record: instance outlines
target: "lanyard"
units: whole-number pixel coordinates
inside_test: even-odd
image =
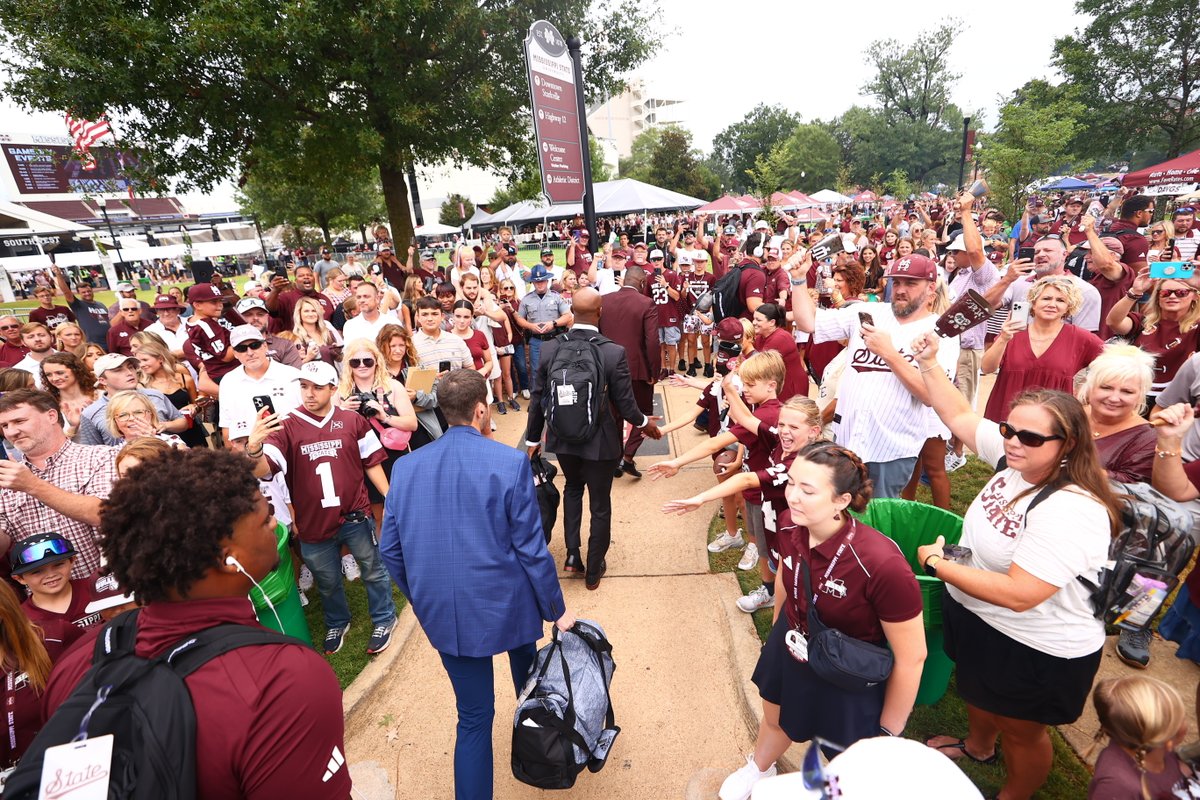
[[[851,543],[856,531],[856,521],[852,516],[851,521],[851,529],[831,560],[823,576],[823,581],[828,581],[847,546]],[[797,620],[804,619],[798,600],[801,564],[802,560],[798,556],[793,573],[793,591],[792,598]],[[814,588],[810,603],[814,608],[817,598],[817,592]],[[804,570],[809,569],[805,563]],[[812,549],[810,546],[810,554]]]
[[[6,681],[7,694],[6,701],[6,723],[7,721],[10,754],[15,752],[17,746],[15,724],[15,680],[13,671],[8,671]]]

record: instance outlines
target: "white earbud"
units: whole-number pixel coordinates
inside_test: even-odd
[[[244,570],[238,561],[235,556],[229,555],[225,560],[225,564],[229,566],[235,566],[239,571],[244,573]]]
[[[235,556],[230,555],[225,558],[225,565],[235,567],[237,571],[246,576],[259,591],[262,596],[263,601],[267,604],[275,618],[279,626],[281,633],[284,629],[282,622],[272,602],[260,585],[244,568]]]

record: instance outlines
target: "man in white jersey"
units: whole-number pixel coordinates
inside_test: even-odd
[[[808,291],[792,291],[792,307],[797,329],[813,334],[813,342],[848,339],[846,366],[840,382],[833,428],[835,440],[858,454],[868,466],[876,497],[897,497],[910,478],[924,442],[934,435],[948,436],[929,404],[929,398],[910,347],[916,336],[933,330],[936,318],[930,310],[937,276],[937,264],[923,255],[915,254],[893,261],[886,272],[893,290],[890,306],[882,304],[858,304],[838,309],[816,309]],[[959,354],[959,338],[942,340],[937,359],[953,381]],[[793,287],[803,287],[812,262],[808,254],[791,258],[788,263]]]

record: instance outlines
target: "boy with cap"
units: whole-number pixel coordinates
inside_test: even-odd
[[[198,373],[203,369],[211,381],[218,384],[225,375],[238,366],[229,343],[229,330],[221,323],[224,312],[224,296],[221,289],[209,283],[201,283],[188,288],[188,302],[192,305],[194,313],[187,321],[188,341],[184,348],[184,357]]]
[[[656,305],[658,312],[659,338],[662,357],[658,379],[665,380],[674,371],[681,334],[681,300],[684,290],[684,280],[675,272],[664,267],[665,255],[662,250],[656,249],[650,252],[650,268],[644,292]],[[682,371],[686,370],[686,365],[681,360],[678,370]]]
[[[95,582],[92,578],[71,579],[70,574],[76,550],[66,538],[55,532],[34,535],[15,544],[10,553],[11,574],[15,581],[25,587],[30,595],[21,606],[27,617],[43,630],[43,641],[53,663],[88,629],[101,623],[101,614],[86,610],[94,598],[93,586]]]

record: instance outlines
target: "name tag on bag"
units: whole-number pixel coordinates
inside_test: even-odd
[[[114,738],[110,734],[48,748],[45,752],[38,800],[107,800]]]

